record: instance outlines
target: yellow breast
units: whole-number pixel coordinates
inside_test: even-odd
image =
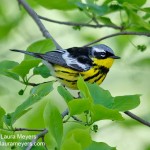
[[[56,65],[52,67],[54,67],[54,72],[55,72],[54,76],[64,85],[72,89],[77,89],[77,81],[80,74],[84,79],[86,81],[90,83],[94,83],[101,84],[105,78],[109,70],[109,69],[112,65],[114,60],[112,58],[102,59],[101,60],[99,59],[94,58],[93,61],[93,65],[90,70],[83,72],[76,71],[72,69]]]

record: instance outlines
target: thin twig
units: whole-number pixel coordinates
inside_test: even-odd
[[[133,119],[149,127],[150,127],[150,122],[147,121],[137,116],[129,111],[125,111],[124,113]]]
[[[145,36],[150,37],[150,32],[131,32],[125,31],[127,32],[120,32],[108,35],[98,39],[83,46],[88,46],[96,43],[109,38],[122,35],[132,35]]]
[[[39,83],[35,83],[29,82],[25,83],[27,82],[19,81],[19,82],[28,86],[34,86],[32,87],[36,86],[47,83],[52,82],[56,82],[58,80],[54,80],[52,81],[47,81]]]
[[[78,122],[82,122],[82,120],[81,120],[75,116],[71,116],[74,120]]]
[[[16,132],[17,131],[36,131],[40,132],[46,130],[44,129],[35,129],[23,128],[19,128],[9,129],[1,128],[1,130],[10,131]]]
[[[63,49],[61,47],[55,40],[45,27],[42,23],[35,11],[27,4],[25,0],[18,0],[19,4],[23,6],[24,8],[33,19],[39,28],[45,38],[51,39],[54,43],[57,49]]]
[[[39,138],[43,138],[48,132],[48,130],[46,129],[44,130],[40,133],[36,135],[36,137],[29,143],[27,148],[25,149],[27,150],[31,150],[32,148]]]
[[[106,25],[96,24],[96,25],[85,23],[70,22],[59,21],[51,19],[38,15],[38,16],[40,19],[54,23],[61,24],[61,25],[74,26],[88,27],[95,28],[100,28],[107,27],[117,29],[122,30],[123,27],[121,27],[114,25],[108,25],[110,24]]]
[[[69,110],[67,109],[60,115],[62,115],[62,119],[63,118],[69,114]]]
[[[69,114],[69,110],[67,109],[60,115],[62,115],[62,119],[63,118]],[[83,121],[78,118],[74,116],[70,116],[76,121],[81,122]]]
[[[23,128],[16,128],[12,131],[39,131],[40,132],[46,130],[44,129],[35,129]]]

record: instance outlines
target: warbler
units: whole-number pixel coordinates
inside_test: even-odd
[[[94,83],[101,84],[105,78],[114,61],[114,59],[118,59],[121,57],[116,56],[111,48],[103,44],[99,44],[91,47],[74,47],[66,49],[62,49],[46,52],[45,54],[26,51],[14,49],[11,49],[11,51],[20,52],[38,58],[42,59],[44,64],[50,69],[52,75],[58,79],[63,85],[72,89],[77,89],[77,81],[80,74],[83,78],[85,82],[86,81],[90,83]]]

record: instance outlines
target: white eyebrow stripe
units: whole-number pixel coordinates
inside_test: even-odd
[[[105,52],[105,50],[103,49],[98,48],[94,47],[93,46],[93,50],[97,52]]]
[[[106,51],[105,50],[101,48],[93,47],[91,52],[92,56],[94,56],[94,52],[100,53],[104,52],[102,53],[106,53]]]

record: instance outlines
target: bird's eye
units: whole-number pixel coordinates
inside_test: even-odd
[[[94,52],[94,56],[99,59],[101,58],[105,58],[106,56],[106,52]]]
[[[106,57],[106,51],[102,49],[96,48],[94,47],[92,50],[92,56],[97,57],[95,58],[101,59],[102,57],[102,59]]]
[[[101,57],[105,57],[106,55],[106,53],[104,52],[102,52],[100,53]]]

